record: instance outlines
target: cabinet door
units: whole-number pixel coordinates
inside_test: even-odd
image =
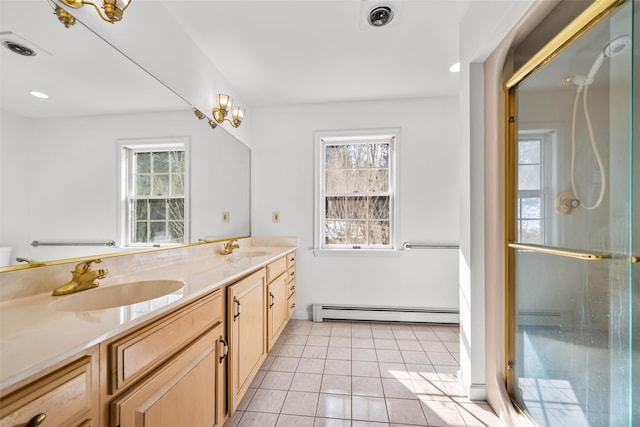
[[[268,350],[270,351],[277,340],[286,323],[287,317],[287,274],[283,274],[273,282],[268,284],[268,293],[267,297],[268,309],[267,313],[268,337]]]
[[[221,425],[223,414],[218,414],[218,395],[217,376],[219,361],[219,339],[224,330],[224,324],[221,323],[151,374],[139,385],[115,400],[111,405],[111,427],[174,427],[179,426],[206,427]]]
[[[260,367],[266,356],[266,315],[265,286],[265,271],[262,269],[228,288],[228,311],[229,363],[228,370],[229,396],[229,415],[232,415],[235,409],[245,393]]]

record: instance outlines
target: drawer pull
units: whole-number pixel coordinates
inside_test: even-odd
[[[290,260],[290,262],[294,262],[295,261],[295,257],[291,257]]]
[[[294,302],[291,306],[291,309],[293,309],[297,306],[296,305]]]
[[[275,304],[275,298],[272,292],[268,293],[270,294],[271,300],[271,305],[270,303],[269,308],[272,308]]]
[[[240,316],[241,312],[241,304],[237,298],[235,296],[234,299],[234,303],[237,304],[237,312],[233,317],[234,321]]]
[[[223,363],[221,362],[227,357],[228,353],[228,344],[224,339],[222,336],[219,339],[220,342],[222,342],[224,350],[222,356],[219,357],[219,363]]]
[[[36,427],[41,425],[42,423],[46,418],[46,414],[44,413],[40,413],[35,416],[29,420],[25,427]]]
[[[292,287],[291,285],[290,291],[292,291],[292,293],[295,289],[295,285],[293,285]]]

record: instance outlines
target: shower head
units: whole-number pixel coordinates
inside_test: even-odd
[[[631,38],[627,35],[622,35],[613,39],[605,46],[603,50],[598,56],[594,62],[586,78],[585,85],[590,85],[594,79],[605,58],[610,58],[621,54],[625,49],[631,45]]]
[[[616,56],[624,51],[628,47],[631,45],[631,37],[627,35],[623,35],[615,38],[610,41],[604,48],[602,54],[607,57],[612,57]]]

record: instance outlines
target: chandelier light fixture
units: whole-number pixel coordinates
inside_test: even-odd
[[[71,8],[78,9],[86,5],[93,6],[102,20],[111,23],[119,22],[123,17],[124,12],[130,4],[132,0],[102,0],[102,9],[96,4],[89,1],[81,0],[59,0],[63,3]],[[57,6],[52,4],[58,18],[67,28],[75,23],[75,21],[72,16],[70,21],[69,19],[70,15]]]
[[[216,95],[216,107],[212,108],[213,120],[200,111],[196,107],[192,106],[194,113],[199,120],[207,119],[208,124],[215,129],[217,125],[226,122],[230,123],[235,128],[239,127],[244,117],[245,109],[238,106],[234,107],[232,98],[229,95],[221,94]],[[231,113],[231,118],[226,118],[230,111]]]

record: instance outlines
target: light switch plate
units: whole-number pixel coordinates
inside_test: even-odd
[[[272,214],[272,222],[275,223],[279,223],[280,217],[279,211],[273,211]]]
[[[226,223],[230,222],[229,221],[229,213],[228,211],[224,211],[223,213],[222,211],[222,221]]]

